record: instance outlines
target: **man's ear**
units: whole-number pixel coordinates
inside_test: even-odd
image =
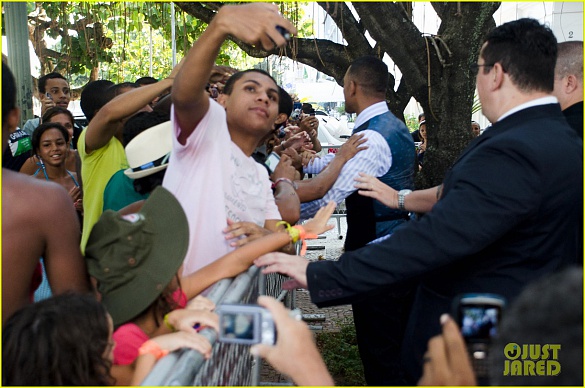
[[[578,81],[575,75],[571,74],[564,78],[567,80],[563,80],[563,84],[564,90],[566,94],[570,94],[574,92],[578,87]]]
[[[288,115],[285,113],[279,113],[276,119],[275,124],[275,125],[279,126],[278,125],[282,124],[288,119]]]
[[[493,78],[491,83],[492,87],[492,90],[496,90],[502,87],[506,73],[505,73],[503,68],[500,63],[495,63],[493,67]]]
[[[222,93],[217,97],[216,101],[223,107],[226,108],[227,102],[228,98],[229,100],[229,95]]]
[[[355,95],[357,90],[357,84],[356,82],[352,80],[348,80],[348,89],[349,95]]]

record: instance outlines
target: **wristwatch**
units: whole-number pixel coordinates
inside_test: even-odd
[[[398,209],[401,210],[405,211],[404,203],[405,197],[406,196],[412,193],[412,190],[408,189],[403,189],[398,192]]]

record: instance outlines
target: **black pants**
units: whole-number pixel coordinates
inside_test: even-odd
[[[357,337],[358,346],[364,369],[365,379],[368,385],[375,386],[412,385],[414,382],[407,381],[403,372],[403,367],[401,361],[401,347],[404,337],[405,329],[414,297],[414,285],[409,285],[398,291],[378,293],[352,305]]]

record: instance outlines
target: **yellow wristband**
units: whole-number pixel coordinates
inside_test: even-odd
[[[169,315],[170,314],[166,314],[163,319],[164,323],[170,330],[174,332],[176,330],[172,324],[171,324],[168,319]]]
[[[301,238],[299,230],[295,228],[291,227],[291,226],[288,222],[284,221],[277,222],[277,226],[284,225],[286,229],[286,230],[291,238],[293,243],[295,243]]]

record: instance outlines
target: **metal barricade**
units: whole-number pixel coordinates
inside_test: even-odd
[[[142,383],[142,386],[240,386],[259,385],[260,360],[252,357],[249,352],[249,346],[245,345],[221,343],[217,341],[217,333],[212,329],[202,329],[200,334],[206,337],[212,345],[213,349],[211,358],[206,361],[198,351],[190,349],[183,349],[168,355],[160,360]],[[207,296],[216,304],[255,303],[258,295],[269,295],[283,301],[286,307],[294,309],[294,296],[292,292],[281,291],[281,286],[286,277],[278,274],[261,275],[259,267],[251,266],[249,270],[232,279],[222,279],[214,285]],[[300,251],[300,243],[295,246],[298,255]]]

